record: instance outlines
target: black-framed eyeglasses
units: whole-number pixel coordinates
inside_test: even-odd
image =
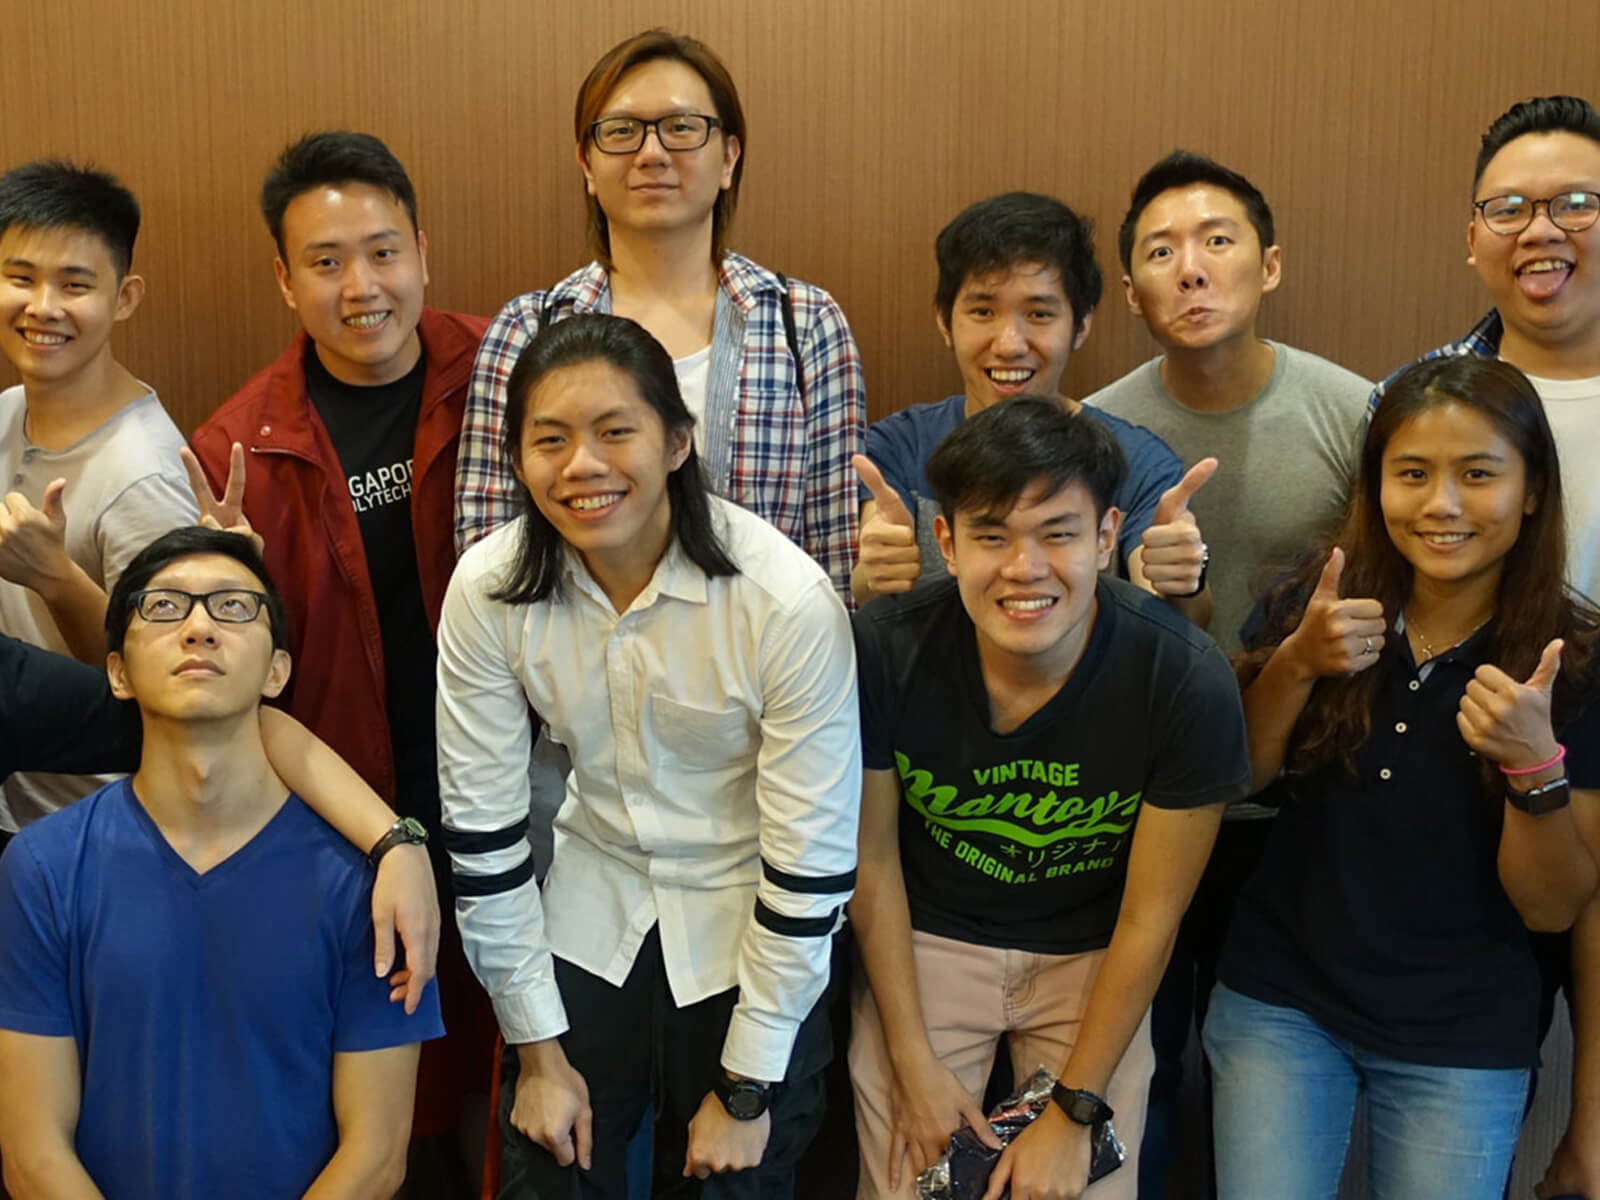
[[[643,146],[647,132],[654,129],[661,148],[670,151],[686,151],[698,149],[706,145],[713,129],[721,127],[722,123],[717,117],[693,113],[678,113],[651,120],[629,117],[603,118],[592,123],[589,129],[590,138],[602,153],[622,155],[636,153]]]
[[[1515,193],[1490,197],[1476,202],[1473,206],[1481,216],[1486,227],[1495,234],[1509,235],[1521,233],[1532,223],[1539,207],[1543,206],[1551,223],[1568,232],[1580,232],[1594,225],[1600,216],[1600,193],[1578,190],[1565,192],[1547,198],[1533,199]]]
[[[187,618],[196,602],[202,603],[210,617],[221,623],[240,624],[252,622],[257,619],[267,598],[264,593],[242,589],[225,589],[199,594],[171,588],[156,588],[137,591],[130,596],[130,605],[144,621],[155,623],[179,622]]]

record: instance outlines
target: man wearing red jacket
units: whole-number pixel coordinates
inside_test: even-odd
[[[285,301],[305,327],[279,359],[252,378],[193,434],[193,448],[214,490],[228,477],[235,442],[247,458],[242,510],[265,541],[265,559],[282,588],[296,677],[284,694],[288,710],[337,750],[403,817],[415,819],[429,832],[441,894],[448,900],[449,872],[439,838],[439,802],[434,750],[435,628],[454,561],[452,511],[458,439],[472,363],[486,320],[424,307],[427,239],[417,226],[415,192],[401,164],[377,137],[338,130],[307,135],[284,150],[263,184],[261,204],[276,246],[275,272]],[[438,965],[448,1038],[425,1050],[418,1082],[417,1135],[442,1134],[457,1124],[463,1092],[485,1087],[491,1055],[478,1030],[493,1028],[481,991],[466,968],[450,921]],[[397,829],[395,837],[420,837],[415,828]]]

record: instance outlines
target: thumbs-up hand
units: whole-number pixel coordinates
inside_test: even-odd
[[[1193,496],[1218,470],[1218,459],[1209,457],[1196,462],[1178,483],[1164,492],[1156,508],[1150,526],[1141,534],[1142,566],[1146,580],[1157,594],[1181,598],[1194,595],[1200,590],[1207,551],[1197,522],[1188,506]]]
[[[56,479],[48,485],[36,509],[21,492],[9,492],[0,503],[0,577],[36,591],[47,591],[51,582],[63,580],[73,571],[73,565],[65,546],[66,520],[63,503],[66,479]]]
[[[1370,598],[1342,598],[1339,588],[1346,558],[1341,547],[1335,547],[1330,553],[1298,627],[1284,642],[1297,657],[1304,671],[1311,677],[1350,675],[1374,665],[1378,660],[1385,642],[1386,623],[1380,601]]]
[[[1551,760],[1558,752],[1551,721],[1551,696],[1564,643],[1559,637],[1547,644],[1533,673],[1521,684],[1493,664],[1480,665],[1466,687],[1459,706],[1456,723],[1468,745],[1478,753],[1511,770],[1521,770]]]
[[[859,542],[859,573],[869,592],[874,596],[907,592],[914,585],[920,573],[920,552],[916,543],[913,517],[894,488],[886,483],[876,465],[863,454],[852,456],[852,463],[862,483],[872,494],[873,507],[862,524]]]

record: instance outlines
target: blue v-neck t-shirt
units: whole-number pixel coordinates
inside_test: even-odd
[[[362,856],[292,794],[257,836],[212,869],[198,874],[168,845],[126,779],[26,827],[0,856],[0,1029],[77,1041],[83,1097],[76,1133],[77,1155],[108,1200],[301,1196],[338,1147],[331,1092],[334,1055],[420,1042],[443,1034],[436,991],[431,983],[415,1015],[388,1000],[388,983],[374,975],[370,899],[372,871]]]

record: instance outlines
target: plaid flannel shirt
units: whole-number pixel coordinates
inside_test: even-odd
[[[696,432],[696,449],[716,491],[762,517],[806,550],[823,568],[847,605],[857,534],[857,483],[850,460],[862,440],[865,414],[864,382],[857,349],[842,310],[825,291],[794,279],[788,283],[802,364],[795,364],[784,329],[779,276],[730,251],[720,265],[705,418]],[[520,513],[519,489],[502,449],[506,382],[518,356],[546,319],[556,321],[578,313],[611,311],[606,268],[594,261],[551,288],[514,297],[496,316],[478,350],[462,429],[456,479],[456,543],[461,551]]]
[[[1503,331],[1502,319],[1496,309],[1490,309],[1464,337],[1423,354],[1417,361],[1425,361],[1449,356],[1474,355],[1497,358]],[[1369,398],[1369,416],[1378,405],[1387,388],[1400,373],[1415,363],[1407,363],[1376,384]]]

